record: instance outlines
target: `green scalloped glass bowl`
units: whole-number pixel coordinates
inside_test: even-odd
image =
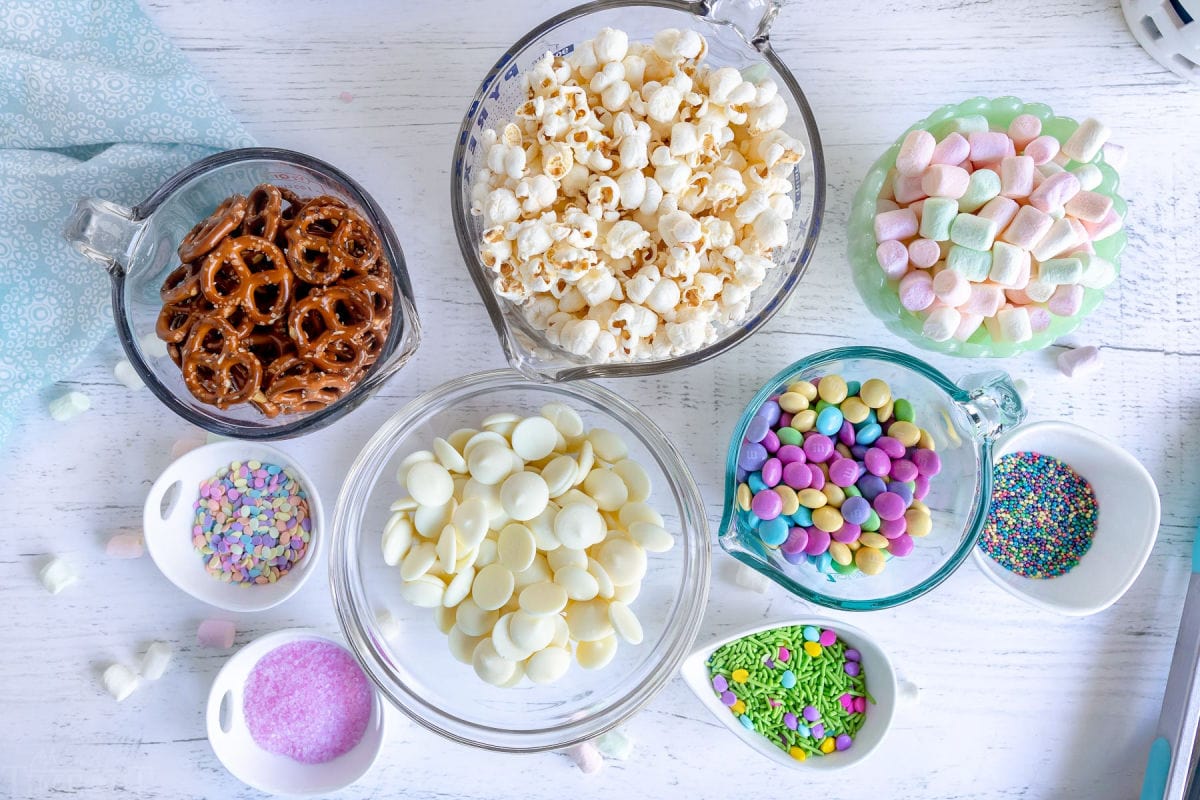
[[[958,357],[1006,357],[1044,348],[1055,340],[1075,330],[1082,321],[1103,300],[1104,290],[1086,289],[1080,313],[1070,318],[1053,316],[1050,326],[1027,341],[1019,343],[993,341],[983,326],[966,341],[933,342],[922,334],[923,319],[900,306],[896,282],[889,281],[880,268],[875,256],[876,244],[873,229],[876,202],[888,171],[893,167],[902,139],[912,130],[925,129],[937,136],[944,133],[946,120],[965,115],[983,115],[994,129],[1005,129],[1016,116],[1025,113],[1037,116],[1043,123],[1043,132],[1064,142],[1078,127],[1077,120],[1056,115],[1045,104],[1027,103],[1015,97],[987,98],[977,97],[955,105],[947,105],[907,129],[872,166],[853,200],[848,236],[848,253],[854,283],[868,308],[893,333],[921,348]],[[1113,198],[1115,211],[1124,219],[1128,205],[1118,193],[1119,177],[1115,169],[1103,161],[1103,155],[1096,162],[1104,178],[1095,191]],[[1120,272],[1119,256],[1128,241],[1123,229],[1094,244],[1097,254],[1111,261]]]

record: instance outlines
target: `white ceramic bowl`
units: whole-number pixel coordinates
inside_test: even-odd
[[[329,642],[345,649],[341,641],[314,630],[302,629],[286,629],[262,636],[246,645],[228,660],[213,682],[206,709],[207,734],[215,754],[229,772],[244,783],[256,789],[273,794],[298,795],[323,795],[347,787],[362,777],[375,763],[382,749],[389,710],[372,683],[372,713],[362,738],[354,748],[333,760],[319,764],[304,764],[263,749],[255,742],[245,723],[242,692],[250,673],[261,658],[278,647],[298,641],[315,640]]]
[[[999,441],[993,455],[997,461],[1006,454],[1021,451],[1033,451],[1064,461],[1092,485],[1099,511],[1093,543],[1075,568],[1063,575],[1048,579],[1027,579],[1003,568],[977,547],[974,553],[975,561],[989,579],[1010,593],[1038,607],[1072,616],[1090,615],[1108,608],[1128,590],[1143,568],[1155,543],[1160,519],[1160,501],[1155,483],[1148,472],[1134,457],[1113,442],[1077,425],[1051,420],[1018,427]]]
[[[185,454],[168,466],[150,489],[143,511],[143,524],[146,546],[158,569],[176,586],[199,600],[222,609],[238,612],[262,611],[278,605],[293,595],[315,571],[324,549],[324,520],[322,506],[314,481],[291,457],[276,449],[261,443],[244,441],[223,441],[204,446]],[[312,525],[309,546],[304,557],[274,584],[255,584],[245,585],[221,582],[207,573],[204,560],[192,543],[193,508],[201,482],[232,462],[256,460],[289,468],[306,491]]]
[[[811,617],[771,623],[746,629],[724,638],[710,642],[692,653],[680,667],[681,677],[706,708],[739,739],[761,755],[782,766],[800,770],[834,771],[846,768],[863,760],[881,744],[892,722],[897,702],[899,684],[895,669],[887,654],[862,630],[838,621],[817,617]],[[760,733],[745,729],[714,692],[706,662],[713,652],[728,643],[749,635],[782,627],[808,625],[834,630],[843,641],[860,652],[868,690],[876,703],[868,706],[865,722],[848,750],[798,761],[776,746]]]

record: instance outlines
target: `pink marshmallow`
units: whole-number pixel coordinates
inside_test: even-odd
[[[960,307],[964,313],[978,314],[986,318],[994,316],[1005,301],[1005,294],[1003,288],[997,285],[988,283],[970,284],[970,296]]]
[[[896,168],[901,176],[919,176],[929,165],[937,143],[932,134],[924,130],[913,130],[906,135],[902,142],[896,158]]]
[[[958,166],[937,164],[932,166],[926,171],[921,183],[921,188],[924,194],[931,197],[942,197],[952,199],[960,199],[967,190],[970,178],[968,171]]]
[[[953,132],[938,143],[934,150],[931,160],[932,165],[958,165],[969,159],[970,147],[967,139],[957,132]]]
[[[200,623],[197,632],[197,641],[202,646],[223,649],[229,649],[233,644],[236,633],[236,627],[233,622],[225,620],[206,619]]]
[[[1092,241],[1098,241],[1112,235],[1122,228],[1122,221],[1115,209],[1110,209],[1103,219],[1099,222],[1082,221],[1082,224]]]
[[[1095,255],[1095,249],[1090,239],[1085,239],[1084,241],[1067,251],[1065,255],[1070,256],[1082,254]]]
[[[1093,371],[1099,367],[1100,350],[1093,346],[1086,346],[1068,350],[1058,354],[1057,363],[1060,371],[1068,377],[1072,377]]]
[[[133,559],[140,558],[144,552],[144,542],[140,533],[130,532],[123,532],[112,536],[106,543],[106,553],[109,557],[121,559]]]
[[[907,249],[909,261],[916,267],[924,269],[931,267],[939,260],[941,251],[938,243],[928,239],[918,238],[909,244]]]
[[[976,212],[976,216],[994,221],[998,231],[1003,231],[1010,224],[1017,213],[1019,204],[1011,198],[999,196],[987,202],[980,210]]]
[[[957,307],[967,303],[971,296],[972,286],[969,280],[960,273],[954,270],[944,270],[932,279],[932,287],[934,294],[939,301],[949,306]]]
[[[896,239],[882,241],[877,247],[876,256],[882,270],[889,280],[898,280],[907,272],[909,256],[908,251],[904,244]]]
[[[909,311],[920,311],[928,308],[933,304],[935,297],[932,285],[932,278],[926,273],[922,271],[914,271],[904,276],[899,283],[898,292],[902,306]]]
[[[983,318],[980,314],[962,313],[960,308],[960,324],[952,336],[959,341],[965,341],[971,337],[983,322]]]
[[[1063,171],[1049,176],[1035,189],[1029,194],[1029,204],[1041,211],[1048,213],[1062,207],[1080,192],[1080,184],[1078,178],[1072,173]]]
[[[922,176],[906,176],[898,175],[893,185],[894,198],[897,203],[904,205],[926,197],[927,193],[922,190]]]
[[[973,132],[968,135],[971,161],[976,164],[987,162],[998,162],[1008,154],[1011,142],[1006,133],[989,131]]]
[[[1032,206],[1022,206],[1017,212],[1013,220],[1000,237],[1001,240],[1030,251],[1038,243],[1050,228],[1054,221],[1048,214]]]
[[[1007,198],[1016,198],[1027,197],[1033,190],[1033,176],[1036,168],[1030,156],[1010,156],[1001,160],[999,173],[1001,180],[1001,190],[1000,195]]]
[[[1051,322],[1051,316],[1048,310],[1041,306],[1030,306],[1028,309],[1032,331],[1036,333],[1046,330],[1049,326]]]
[[[1014,305],[1028,305],[1033,303],[1033,300],[1027,295],[1023,289],[1006,289],[1004,293],[1007,300]]]
[[[1081,307],[1084,295],[1084,287],[1076,284],[1058,286],[1048,302],[1047,306],[1050,312],[1058,316],[1071,317],[1078,313]]]
[[[1042,125],[1040,118],[1030,114],[1020,114],[1009,124],[1008,133],[1016,148],[1022,149],[1037,137],[1041,133]]]
[[[1060,148],[1059,142],[1053,136],[1043,135],[1036,138],[1026,145],[1023,150],[1023,154],[1032,157],[1036,166],[1040,166],[1052,161],[1053,157],[1059,152]]]
[[[1080,191],[1064,204],[1065,211],[1072,216],[1084,221],[1098,223],[1106,216],[1113,206],[1113,202],[1110,197],[1091,191]]]
[[[874,222],[875,237],[878,242],[906,239],[915,236],[918,230],[919,224],[916,214],[910,209],[902,208],[897,210],[885,212],[876,216]]]

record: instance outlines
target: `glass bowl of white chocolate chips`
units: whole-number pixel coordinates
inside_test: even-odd
[[[535,383],[509,369],[456,378],[415,400],[380,427],[349,470],[334,513],[331,576],[336,612],[350,647],[385,697],[422,726],[459,742],[499,751],[531,752],[565,747],[597,736],[632,716],[664,686],[687,654],[699,628],[708,594],[710,543],[702,498],[681,456],[652,421],[625,400],[592,382]]]
[[[814,251],[826,200],[823,154],[814,116],[795,78],[771,48],[768,33],[780,0],[710,0],[706,2],[602,0],[574,8],[548,20],[513,45],[485,78],[464,119],[454,154],[451,197],[459,246],[512,366],[529,377],[552,380],[653,374],[689,366],[721,354],[764,325],[791,297]]]

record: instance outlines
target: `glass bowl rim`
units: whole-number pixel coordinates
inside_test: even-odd
[[[774,571],[768,571],[759,563],[731,545],[738,535],[738,524],[735,515],[737,482],[736,477],[737,462],[741,442],[757,408],[768,399],[779,384],[801,372],[848,359],[881,361],[903,368],[929,381],[948,394],[959,407],[971,400],[970,393],[950,380],[944,373],[918,358],[892,349],[868,346],[847,346],[817,352],[786,366],[765,382],[748,403],[732,432],[725,463],[723,511],[718,530],[718,541],[727,554],[802,598],[827,608],[849,611],[874,611],[908,603],[934,589],[960,568],[970,555],[983,531],[990,502],[992,483],[991,454],[993,442],[988,438],[972,437],[973,444],[979,449],[977,483],[981,498],[964,529],[964,537],[949,558],[928,577],[909,589],[880,597],[860,600],[833,597],[813,590]]]
[[[810,265],[823,224],[827,189],[823,147],[814,113],[795,75],[775,52],[766,36],[746,44],[759,52],[796,102],[809,142],[807,157],[813,172],[813,206],[804,240],[789,264],[777,264],[776,268],[788,270],[784,283],[748,323],[729,328],[721,338],[699,350],[666,359],[647,361],[588,363],[554,369],[554,380],[562,381],[606,377],[630,377],[662,374],[700,364],[733,348],[767,324],[791,298]],[[470,234],[469,211],[462,194],[462,169],[477,111],[509,63],[541,37],[564,24],[589,15],[627,7],[652,7],[688,13],[703,18],[711,9],[711,3],[686,0],[596,0],[572,7],[542,22],[509,46],[484,78],[469,105],[459,130],[451,160],[450,181],[450,203],[456,238],[468,272],[487,311],[507,360],[516,369],[523,362],[501,302],[491,285],[488,272],[479,259],[476,240]],[[514,314],[514,322],[519,332],[537,342],[546,344],[544,333],[531,327],[520,314]]]
[[[329,526],[331,536],[330,579],[334,608],[344,637],[361,666],[387,699],[414,722],[453,741],[499,752],[537,752],[562,748],[590,739],[619,725],[647,704],[671,679],[693,645],[701,625],[709,593],[711,548],[708,523],[700,492],[682,456],[652,420],[614,392],[589,381],[566,383],[537,383],[509,368],[474,373],[447,381],[407,403],[380,426],[364,446],[346,473]],[[683,546],[679,604],[658,641],[645,643],[662,652],[657,666],[632,692],[588,716],[565,723],[520,732],[466,720],[437,708],[436,702],[413,691],[388,670],[371,634],[375,618],[351,550],[358,548],[351,527],[362,533],[361,522],[367,503],[398,440],[408,436],[412,427],[466,399],[501,390],[535,391],[557,395],[603,411],[648,447],[671,486],[671,496],[681,507],[680,527]]]

